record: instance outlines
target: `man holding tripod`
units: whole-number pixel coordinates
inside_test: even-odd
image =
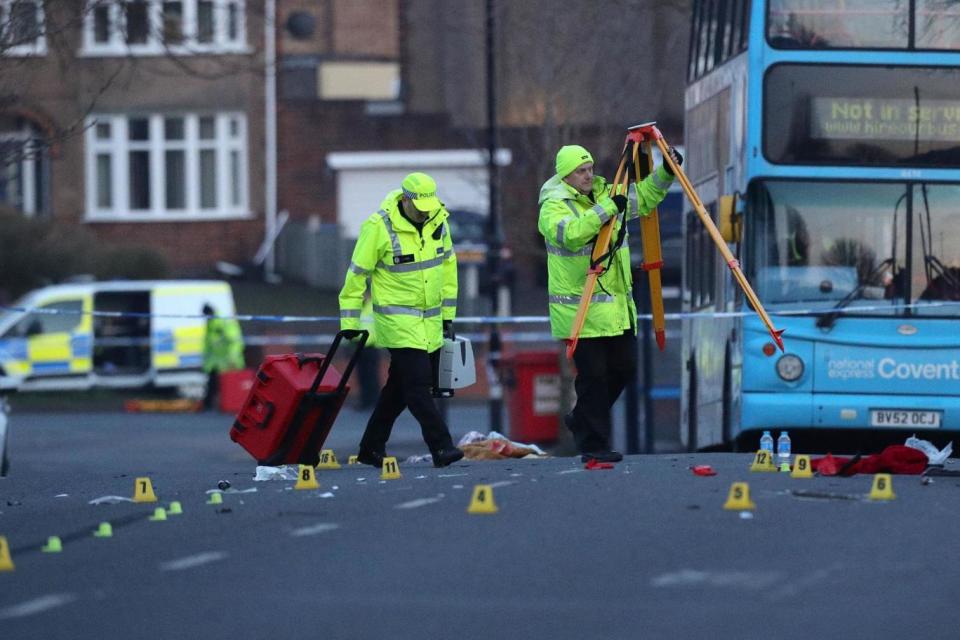
[[[573,432],[575,443],[583,461],[616,462],[622,460],[622,454],[612,449],[610,438],[612,428],[611,408],[637,368],[635,337],[637,333],[637,311],[632,295],[631,264],[625,226],[627,219],[648,215],[665,197],[674,177],[665,163],[641,181],[634,183],[627,195],[611,195],[611,187],[603,177],[594,175],[593,157],[583,146],[568,145],[561,148],[556,157],[556,174],[541,186],[539,201],[540,209],[538,227],[545,240],[547,253],[549,310],[552,335],[559,339],[568,339],[584,289],[594,243],[602,225],[616,217],[609,253],[601,259],[610,264],[598,279],[574,355],[577,372],[575,383],[577,402],[572,412],[564,417],[564,423]],[[681,155],[670,147],[671,156],[679,166],[682,162]],[[628,160],[627,171],[633,171]]]

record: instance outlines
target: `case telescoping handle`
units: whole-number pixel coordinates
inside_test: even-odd
[[[359,335],[360,339],[354,352],[347,366],[340,379],[336,392],[338,394],[342,392],[363,349],[369,336],[369,331],[365,330],[359,330]],[[312,386],[310,392],[315,393],[321,382],[346,332],[347,331],[343,330],[337,333],[333,342],[326,356],[321,364],[320,369]]]

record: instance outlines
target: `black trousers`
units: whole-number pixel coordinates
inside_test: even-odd
[[[420,425],[423,438],[431,452],[453,448],[453,443],[448,428],[433,399],[432,392],[439,363],[439,349],[430,354],[424,350],[408,348],[389,348],[391,359],[387,380],[381,391],[360,443],[361,449],[383,454],[395,421],[405,409],[409,409]]]
[[[218,400],[219,394],[219,378],[220,372],[215,370],[208,373],[208,379],[203,404],[204,408],[208,410],[213,409],[215,401]]]
[[[585,453],[611,450],[610,438],[612,430],[611,409],[629,380],[633,379],[637,366],[637,351],[634,333],[629,330],[618,336],[580,339],[573,358],[577,369],[575,384],[577,401],[573,411],[573,432],[578,451]]]

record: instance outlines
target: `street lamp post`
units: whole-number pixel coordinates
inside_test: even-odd
[[[489,249],[487,258],[491,284],[490,291],[492,315],[500,316],[503,311],[499,294],[502,281],[501,257],[502,237],[499,215],[499,175],[496,160],[496,152],[498,144],[498,128],[496,114],[495,71],[495,36],[494,0],[486,0],[486,20],[485,39],[486,61],[487,117],[489,208],[487,224],[488,245]],[[502,433],[502,387],[500,381],[501,338],[498,324],[494,322],[491,326],[489,342],[488,361],[490,423],[491,429]]]

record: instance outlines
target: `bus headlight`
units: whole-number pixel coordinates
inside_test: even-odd
[[[790,382],[797,380],[803,375],[804,369],[804,364],[800,357],[792,354],[786,354],[779,358],[776,364],[776,370],[779,376],[784,380]]]

